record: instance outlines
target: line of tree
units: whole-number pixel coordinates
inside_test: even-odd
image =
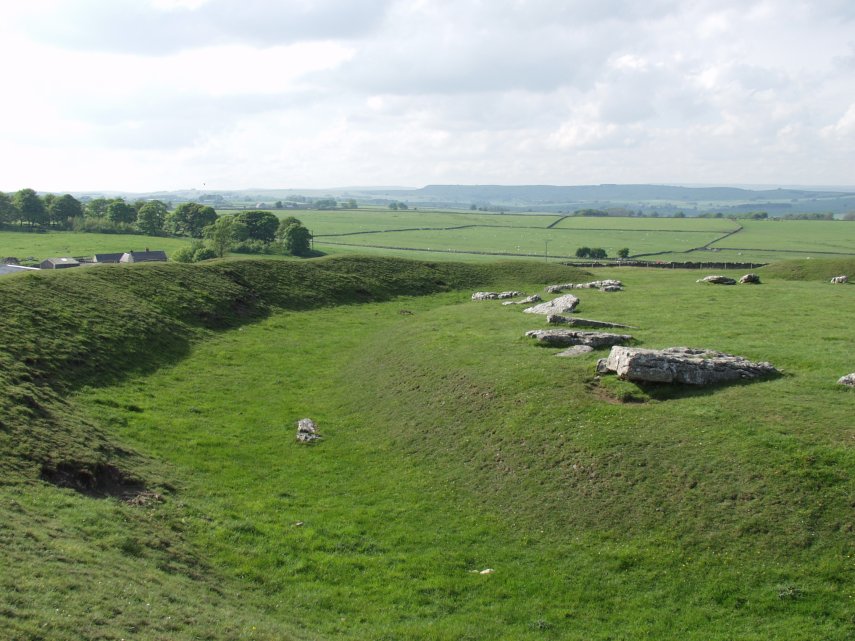
[[[281,220],[271,212],[259,210],[250,210],[236,214],[216,217],[201,229],[201,237],[186,247],[174,252],[172,258],[179,262],[195,262],[212,258],[225,256],[227,252],[267,254],[285,254],[297,256],[307,256],[311,254],[311,245],[312,235],[299,219],[292,217],[287,217]]]
[[[21,226],[26,225],[31,228],[51,226],[55,227],[66,228],[71,220],[82,217],[84,213],[82,203],[69,194],[58,196],[51,194],[41,197],[32,189],[26,188],[18,191],[11,195],[0,192],[0,224],[17,224]]]
[[[310,255],[312,235],[298,218],[288,217],[281,220],[270,211],[250,210],[227,216],[219,216],[213,207],[195,202],[183,203],[171,210],[168,204],[158,200],[140,200],[130,204],[122,198],[97,198],[82,202],[68,194],[58,196],[51,194],[40,196],[32,189],[26,188],[12,194],[0,193],[0,226],[11,225],[26,226],[31,229],[54,229],[104,233],[108,232],[139,233],[156,236],[185,236],[195,240],[186,250],[178,253],[178,260],[190,261],[224,256],[228,251],[271,254],[280,253],[302,256]]]
[[[40,196],[32,189],[26,188],[11,194],[0,193],[0,225],[16,225],[34,230],[43,229],[53,229],[98,232],[142,233],[152,235],[162,235],[170,231],[168,222],[169,204],[156,200],[151,201],[141,200],[130,203],[121,198],[98,198],[82,202],[70,194],[59,195],[51,194]]]
[[[592,248],[584,246],[576,249],[575,256],[578,258],[603,259],[608,257],[606,250],[602,248]],[[628,248],[627,250],[627,256],[628,254]]]
[[[339,200],[333,197],[329,197],[317,199],[308,198],[304,196],[290,196],[288,201],[276,200],[273,206],[274,209],[292,209],[297,208],[326,210],[341,209],[358,209],[358,202],[352,198]]]

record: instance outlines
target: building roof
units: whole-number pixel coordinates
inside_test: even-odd
[[[164,251],[158,250],[151,251],[147,250],[145,251],[134,251],[128,252],[122,255],[120,262],[141,262],[162,261],[166,261],[167,257]]]
[[[103,263],[118,263],[124,254],[122,251],[117,253],[98,253],[94,255],[94,262]]]
[[[34,270],[38,270],[38,268],[21,266],[17,265],[0,265],[0,275],[4,275],[17,273]]]
[[[77,260],[71,257],[51,257],[53,258],[48,258],[42,261],[42,264],[49,263],[54,265],[67,266],[78,266],[81,264]]]

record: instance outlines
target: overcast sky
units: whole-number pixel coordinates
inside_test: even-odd
[[[114,0],[29,0],[3,3],[0,13],[0,62],[4,89],[0,107],[0,189],[149,191],[161,189],[316,188],[352,185],[504,184],[689,183],[795,185],[855,185],[855,0],[842,0]]]

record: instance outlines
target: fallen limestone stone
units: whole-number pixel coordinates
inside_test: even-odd
[[[848,281],[848,277],[845,275],[838,275],[840,276],[833,277],[830,282],[833,284],[846,284]]]
[[[855,387],[855,373],[851,373],[840,378],[837,382],[839,384],[851,387]]]
[[[552,300],[523,310],[525,313],[546,314],[553,314],[572,313],[580,301],[576,296],[569,295],[560,296]]]
[[[525,295],[524,292],[514,291],[506,291],[504,292],[477,292],[473,293],[471,299],[476,301],[481,300],[491,300],[512,298]]]
[[[320,439],[321,437],[317,430],[316,423],[310,418],[303,418],[298,421],[297,426],[297,432],[296,437],[299,442],[308,443]]]
[[[546,293],[559,293],[564,290],[569,289],[599,289],[602,291],[620,291],[624,288],[621,281],[612,279],[601,280],[584,283],[570,283],[551,285],[546,287]]]
[[[632,340],[633,336],[599,332],[578,331],[563,329],[549,329],[545,330],[530,330],[524,335],[535,339],[540,343],[547,346],[562,346],[587,345],[593,348],[597,348],[618,345]]]
[[[706,277],[702,279],[697,280],[698,283],[704,282],[713,284],[728,285],[735,285],[737,281],[735,279],[720,275],[712,275]]]
[[[615,323],[581,318],[567,317],[556,314],[551,314],[547,316],[547,323],[556,325],[564,324],[572,326],[579,326],[603,328],[632,328],[631,326]]]
[[[569,288],[568,284],[557,284],[555,285],[550,285],[545,288],[546,293],[555,293],[553,294],[561,293],[564,289]]]
[[[742,276],[739,280],[739,284],[761,284],[760,278],[757,274],[749,273]]]
[[[501,304],[503,305],[519,305],[536,303],[542,301],[542,298],[537,294],[535,294],[518,301],[506,301]]]
[[[597,373],[615,373],[622,379],[637,381],[705,385],[753,379],[778,374],[776,368],[767,362],[752,362],[742,357],[709,350],[680,347],[673,347],[660,350],[615,346],[606,359],[600,359],[597,365]]]
[[[594,348],[588,345],[575,345],[554,355],[558,357],[573,358],[585,355],[593,351]]]
[[[584,287],[591,288],[599,289],[610,288],[615,288],[622,289],[624,286],[622,282],[618,280],[610,279],[595,281],[584,284]]]

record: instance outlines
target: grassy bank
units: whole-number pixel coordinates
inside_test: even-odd
[[[184,532],[189,513],[169,464],[132,448],[116,435],[115,424],[94,419],[93,412],[68,399],[75,389],[137,379],[188,357],[194,345],[228,329],[259,321],[280,309],[301,310],[383,300],[406,294],[423,295],[503,279],[510,281],[565,278],[575,272],[559,267],[506,265],[493,270],[450,264],[437,265],[394,260],[341,258],[306,262],[240,261],[198,266],[175,265],[107,266],[85,270],[20,275],[0,281],[0,314],[4,319],[0,352],[0,539],[5,557],[0,572],[0,619],[8,639],[140,638],[237,638],[255,630],[263,638],[287,638],[292,625],[281,620],[266,623],[267,614],[243,606],[241,581],[230,582],[194,542],[188,542]],[[155,617],[145,610],[154,600],[170,604]],[[139,409],[120,402],[117,406],[131,412]]]
[[[580,292],[580,315],[631,324],[641,345],[700,345],[771,361],[785,373],[773,381],[704,390],[641,387],[592,377],[596,355],[566,361],[521,336],[543,322],[495,302],[469,302],[471,287],[539,289],[545,284],[589,277],[545,264],[465,266],[350,257],[301,263],[225,263],[206,266],[155,266],[16,278],[1,311],[18,314],[17,331],[4,326],[4,359],[17,370],[11,386],[27,389],[35,404],[20,396],[4,406],[0,536],[8,562],[0,572],[0,617],[15,639],[51,638],[598,639],[849,639],[855,631],[853,563],[853,394],[833,382],[852,368],[853,339],[846,329],[855,308],[850,288],[786,280],[764,272],[764,286],[717,287],[695,283],[697,272],[616,269],[595,274],[624,279],[625,293]],[[45,463],[77,459],[116,465],[147,492],[135,505],[117,494],[102,500],[37,480]],[[305,415],[317,419],[325,439],[310,448],[293,440],[294,422]],[[144,321],[124,329],[138,315],[161,328],[146,335]],[[36,338],[56,326],[55,342],[44,346]]]

